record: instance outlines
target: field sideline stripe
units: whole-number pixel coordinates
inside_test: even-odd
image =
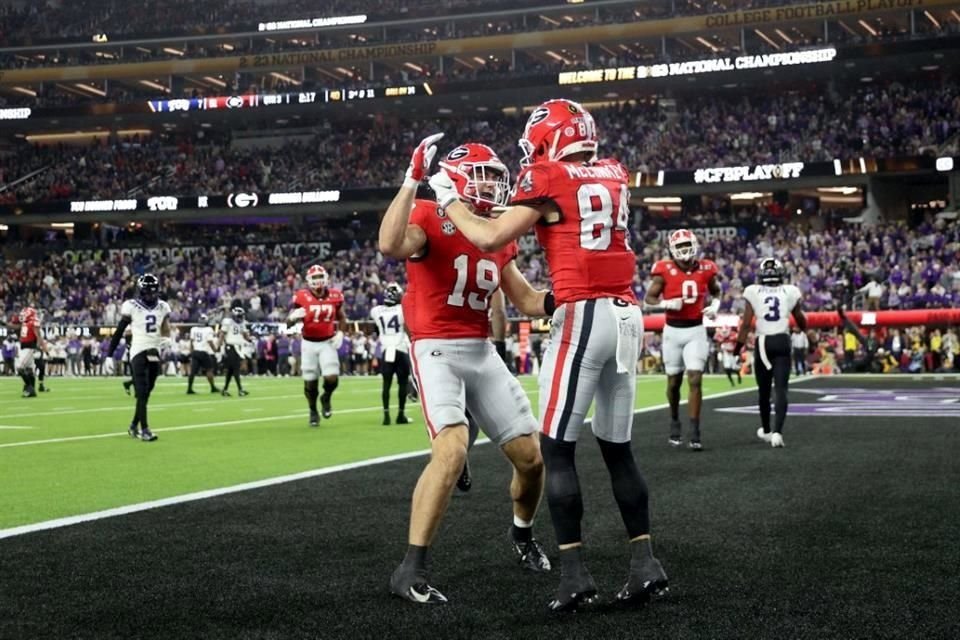
[[[0,530],[0,539],[7,538],[119,516],[237,493],[350,470],[427,455],[431,452],[427,449],[419,451],[380,457],[357,462],[349,463],[219,488],[185,494],[162,499],[52,520]],[[710,395],[703,399],[710,400],[756,391],[754,386]],[[667,408],[667,404],[653,406],[635,410],[634,416]],[[476,444],[484,444],[490,440],[478,440]],[[686,400],[682,400],[680,404],[686,404]]]
[[[237,420],[213,422],[154,429],[155,433],[191,430],[224,426],[238,425],[276,420],[287,420],[295,418],[304,419],[304,411],[299,413],[276,416],[267,416]],[[124,436],[129,437],[125,431],[115,431],[109,433],[67,437],[28,441],[16,442],[0,444],[0,449],[15,447],[87,440]],[[337,414],[346,414],[376,411],[382,411],[382,406],[337,410]]]

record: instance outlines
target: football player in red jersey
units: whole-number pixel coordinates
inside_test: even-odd
[[[550,347],[544,355],[540,376],[541,447],[547,471],[547,497],[561,555],[562,574],[558,591],[548,607],[555,611],[567,611],[594,600],[598,591],[582,557],[582,497],[574,461],[576,445],[590,405],[596,397],[596,412],[592,423],[631,544],[631,563],[627,581],[616,597],[623,602],[643,602],[667,589],[667,576],[652,553],[647,486],[631,451],[636,369],[643,328],[642,313],[631,287],[637,262],[629,243],[628,171],[616,160],[595,160],[599,141],[593,117],[580,105],[567,100],[550,100],[532,111],[519,144],[525,156],[510,207],[494,220],[475,215],[459,202],[447,176],[437,173],[430,180],[442,209],[468,239],[484,251],[497,251],[533,228],[545,251],[554,291],[544,308],[553,315]]]
[[[742,384],[742,377],[740,373],[739,360],[734,351],[736,344],[736,331],[729,327],[718,327],[715,332],[714,339],[718,346],[718,355],[720,363],[730,382],[731,386],[735,386],[733,379],[734,372],[737,377],[737,384]]]
[[[23,398],[36,397],[36,384],[35,361],[38,357],[42,357],[42,351],[45,347],[42,336],[38,312],[32,307],[26,307],[17,315],[13,328],[19,331],[20,350],[16,367],[19,376],[23,379],[24,383],[22,394]]]
[[[700,419],[702,399],[702,377],[709,351],[706,329],[703,323],[703,316],[714,317],[720,306],[720,290],[717,265],[713,261],[699,258],[699,244],[695,234],[684,228],[671,233],[668,244],[671,260],[659,260],[652,269],[652,282],[645,296],[645,303],[650,307],[660,307],[665,311],[666,321],[663,332],[663,363],[668,380],[667,395],[671,419],[669,441],[672,446],[682,446],[682,427],[679,417],[680,389],[685,371],[687,376],[689,394],[688,403],[690,430],[689,447],[694,451],[702,450]],[[711,303],[706,306],[706,297],[708,293],[713,297]]]
[[[308,270],[305,277],[307,287],[299,290],[295,293],[292,304],[293,308],[287,319],[288,327],[303,321],[301,356],[304,393],[307,399],[310,413],[309,422],[310,427],[318,427],[320,418],[317,408],[317,400],[319,395],[324,419],[332,416],[331,397],[339,382],[340,367],[338,351],[347,327],[347,319],[343,308],[344,298],[340,290],[330,287],[328,274],[323,266],[314,264]],[[323,395],[319,391],[319,378],[322,374],[323,380]]]
[[[437,150],[435,144],[442,133],[424,139],[415,149],[405,181],[383,217],[379,234],[379,249],[387,256],[407,260],[408,287],[402,305],[412,343],[410,353],[433,453],[413,492],[407,554],[390,579],[391,593],[416,603],[444,603],[448,599],[428,582],[427,556],[454,487],[463,470],[470,435],[465,410],[469,409],[489,438],[498,445],[514,467],[511,490],[514,517],[510,532],[513,548],[523,569],[548,572],[550,563],[540,544],[532,537],[532,525],[543,491],[543,464],[536,436],[537,425],[525,392],[498,356],[488,337],[488,309],[490,297],[501,287],[517,308],[528,315],[543,315],[547,292],[534,290],[516,267],[517,244],[510,243],[496,251],[483,251],[468,242],[434,201],[416,199],[416,190]],[[471,210],[485,213],[506,202],[509,192],[508,170],[489,147],[470,142],[454,148],[439,163],[455,191]]]

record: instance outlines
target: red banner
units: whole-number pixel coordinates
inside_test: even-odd
[[[847,311],[848,318],[857,325],[864,327],[884,327],[930,325],[960,325],[960,308],[941,309],[896,310],[886,311]],[[841,327],[843,323],[839,316],[836,312],[807,312],[808,328],[822,328]],[[644,316],[645,330],[658,332],[662,331],[664,324],[664,314]]]

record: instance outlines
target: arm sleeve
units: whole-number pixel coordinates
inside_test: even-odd
[[[111,339],[108,353],[111,357],[118,346],[127,328],[131,324],[131,319],[129,315],[124,315],[121,319]],[[127,303],[125,303],[123,308],[127,309]]]

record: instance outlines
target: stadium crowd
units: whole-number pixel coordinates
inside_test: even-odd
[[[237,300],[243,302],[250,322],[278,323],[284,319],[294,291],[302,285],[303,265],[316,259],[316,246],[277,243],[298,237],[329,241],[338,247],[326,260],[334,286],[344,290],[348,319],[365,322],[372,306],[382,303],[384,286],[391,281],[405,286],[404,265],[381,255],[374,244],[375,225],[355,220],[349,224],[321,224],[280,237],[276,230],[231,234],[218,227],[206,235],[199,231],[172,242],[174,236],[164,233],[166,253],[160,257],[142,250],[144,239],[120,237],[93,252],[50,253],[40,262],[24,260],[0,263],[0,300],[5,318],[27,304],[43,309],[46,323],[69,326],[111,326],[117,322],[119,305],[137,274],[149,270],[160,277],[176,323],[196,323],[203,312],[217,318]],[[757,236],[720,237],[702,240],[703,255],[716,261],[721,271],[722,312],[741,314],[743,310],[742,288],[753,282],[759,256],[780,255],[803,295],[806,310],[833,310],[842,302],[872,309],[916,309],[960,306],[960,222],[930,218],[911,229],[901,223],[869,228],[830,228],[820,231],[796,229],[787,235],[781,227],[769,225]],[[649,284],[651,266],[665,254],[656,226],[634,232],[639,264],[634,289],[641,300]],[[366,372],[378,346],[367,336],[355,336],[342,351],[348,371]],[[812,333],[811,345],[827,354],[837,350],[839,363],[861,349],[835,331]],[[536,249],[522,251],[517,263],[525,277],[539,287],[550,286],[542,252]],[[941,355],[933,361],[928,344],[918,361],[910,348],[904,366],[932,370],[954,361]],[[914,329],[902,338],[902,346],[918,340],[927,344],[935,334]],[[953,338],[947,338],[938,348],[953,349]],[[363,346],[354,363],[352,346]],[[156,248],[160,240],[146,240],[148,246]],[[876,336],[883,343],[894,334]]]
[[[523,122],[501,114],[486,114],[482,117],[406,120],[381,115],[369,122],[319,123],[310,141],[285,143],[281,151],[267,148],[241,148],[231,145],[228,135],[202,131],[202,136],[114,139],[88,147],[22,145],[0,165],[0,186],[47,167],[36,176],[0,193],[0,203],[117,197],[124,194],[188,196],[271,190],[282,183],[288,189],[336,185],[340,188],[387,187],[397,184],[413,146],[426,134],[444,130],[447,141],[481,141],[494,147],[509,167],[519,166],[518,146],[501,142],[516,139]],[[680,169],[803,160],[807,162],[854,156],[890,157],[931,153],[960,132],[960,84],[950,82],[936,87],[923,82],[912,85],[860,86],[844,92],[825,92],[812,99],[805,94],[743,96],[739,94],[682,99],[668,106],[658,102],[629,102],[594,111],[605,149],[633,170]]]
[[[106,34],[113,40],[142,36],[218,34],[257,28],[259,22],[366,14],[370,22],[410,18],[442,16],[448,18],[478,12],[477,3],[466,0],[386,0],[372,5],[362,0],[336,0],[323,3],[322,8],[305,0],[279,0],[267,3],[250,0],[211,0],[200,3],[189,0],[147,0],[133,5],[123,0],[48,0],[41,4],[7,3],[0,5],[0,46],[23,45],[48,41],[88,41],[95,34]],[[699,0],[663,0],[629,7],[629,11],[644,19],[683,15],[694,15],[801,3],[802,0],[733,0],[704,2]],[[482,11],[491,11],[568,5],[558,0],[493,0],[483,3]],[[622,7],[600,7],[595,12],[602,15],[614,11],[622,12]],[[567,22],[553,26],[577,26]]]

